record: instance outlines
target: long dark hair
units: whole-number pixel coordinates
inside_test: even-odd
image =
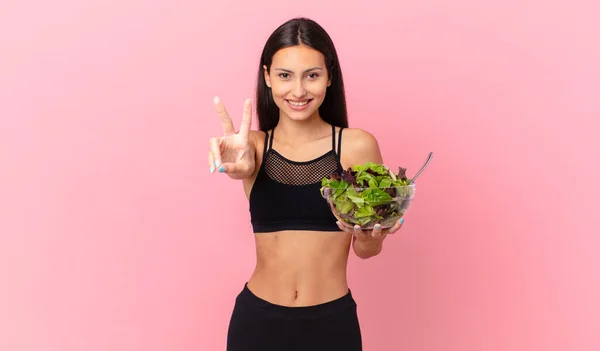
[[[256,97],[256,107],[260,131],[267,131],[275,127],[279,121],[279,110],[273,99],[270,89],[265,82],[263,65],[267,67],[267,73],[271,70],[272,58],[277,51],[286,47],[301,45],[306,45],[320,52],[324,55],[326,65],[331,84],[328,88],[324,100],[319,108],[319,112],[323,120],[338,127],[348,127],[346,100],[342,74],[336,50],[332,40],[326,31],[317,23],[309,18],[293,18],[280,26],[269,37],[262,52],[258,71]]]

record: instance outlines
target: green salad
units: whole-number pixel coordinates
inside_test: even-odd
[[[369,227],[379,223],[385,226],[392,223],[402,217],[409,204],[413,194],[413,187],[408,187],[409,179],[405,176],[406,168],[399,167],[397,174],[393,172],[383,164],[367,163],[356,165],[342,172],[333,174],[328,178],[323,178],[321,191],[323,195],[335,209],[336,215],[347,223]]]

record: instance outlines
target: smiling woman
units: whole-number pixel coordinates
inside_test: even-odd
[[[402,222],[395,223],[391,228],[383,229],[379,225],[370,230],[347,230],[337,221],[320,191],[322,179],[355,165],[368,162],[383,163],[376,139],[366,131],[348,127],[343,79],[333,42],[323,28],[311,19],[299,18],[283,23],[269,38],[262,53],[258,74],[257,97],[258,131],[251,130],[251,101],[246,101],[242,125],[237,134],[221,100],[215,99],[216,110],[221,119],[223,136],[211,138],[208,161],[211,172],[223,173],[234,179],[242,180],[249,203],[257,256],[254,272],[237,297],[229,325],[227,351],[270,350],[334,350],[355,351],[362,350],[362,336],[357,314],[357,305],[347,284],[346,270],[350,247],[361,259],[379,255],[386,235],[400,229]]]
[[[277,106],[290,118],[296,120],[302,120],[315,113],[325,98],[327,88],[331,85],[331,81],[327,76],[323,55],[318,51],[304,45],[299,45],[279,50],[273,57],[271,73],[267,66],[263,65],[266,86],[271,88],[273,98]],[[306,70],[297,72],[283,66],[298,67],[307,65],[315,64]],[[307,112],[305,113],[294,113],[296,112]]]
[[[257,109],[260,130],[265,131],[272,129],[278,124],[281,111],[291,118],[300,117],[292,111],[298,111],[291,105],[305,103],[308,107],[300,109],[305,117],[312,115],[318,110],[322,119],[331,124],[344,128],[348,127],[344,84],[338,56],[333,42],[327,32],[319,25],[312,20],[304,19],[294,19],[282,25],[273,32],[267,41],[262,52],[258,74],[257,95]]]

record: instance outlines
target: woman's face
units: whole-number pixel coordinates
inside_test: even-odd
[[[270,73],[267,72],[267,67],[263,67],[266,83],[271,89],[274,101],[282,113],[294,120],[305,120],[318,113],[318,109],[325,97],[327,88],[331,83],[326,69],[324,56],[318,51],[304,45],[282,48],[273,55]]]

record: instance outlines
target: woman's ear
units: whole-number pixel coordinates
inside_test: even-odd
[[[269,77],[268,69],[266,65],[263,65],[264,74],[264,78],[267,86],[270,88],[271,88],[270,75]]]

